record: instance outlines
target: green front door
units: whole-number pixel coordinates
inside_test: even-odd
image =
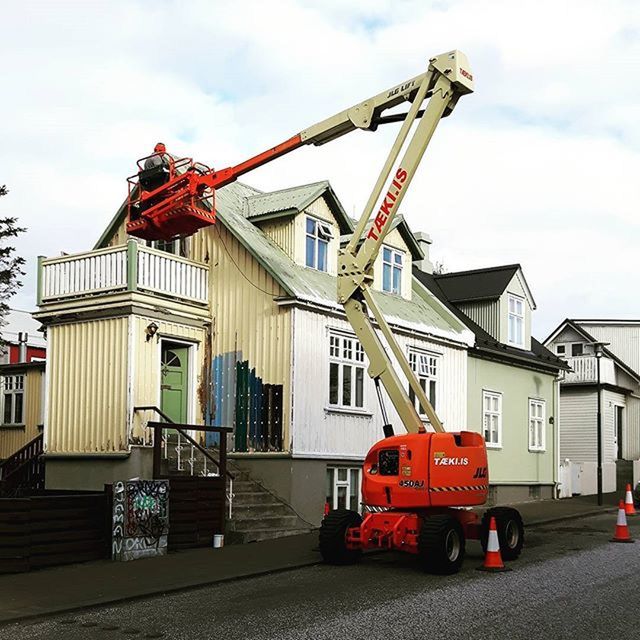
[[[161,354],[161,409],[173,422],[183,424],[187,423],[188,375],[188,347],[181,346],[171,343],[163,343]]]

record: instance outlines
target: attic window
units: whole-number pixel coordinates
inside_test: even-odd
[[[332,237],[331,227],[326,223],[315,219],[311,217],[306,217],[306,253],[305,262],[306,266],[322,271],[327,271],[327,252],[328,242]]]
[[[524,347],[524,324],[525,320],[524,303],[523,299],[513,295],[508,295],[508,342],[510,345],[522,348]]]

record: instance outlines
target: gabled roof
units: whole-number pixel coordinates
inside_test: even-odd
[[[580,325],[578,320],[566,318],[550,334],[544,341],[545,345],[552,341],[567,327],[571,328],[584,338],[588,342],[594,343],[603,341],[598,340],[582,326]],[[640,382],[640,374],[638,373],[605,346],[603,345],[602,349],[604,354],[616,363],[620,368],[637,381]]]
[[[532,308],[537,307],[519,264],[511,264],[502,266],[442,274],[434,276],[443,292],[451,302],[456,303],[498,299],[504,292],[517,272],[523,287],[530,301]]]
[[[319,198],[324,196],[331,211],[339,225],[341,233],[349,233],[353,228],[351,222],[328,181],[322,181],[314,183],[265,193],[260,192],[246,198],[243,214],[253,222],[297,214],[303,211]]]
[[[531,350],[527,351],[509,346],[497,340],[460,310],[446,294],[440,285],[440,277],[424,272],[414,266],[413,273],[414,277],[420,282],[433,294],[460,320],[475,334],[475,346],[473,350],[480,356],[484,355],[515,363],[524,363],[557,371],[570,368],[564,360],[560,359],[532,336],[531,341]]]
[[[402,214],[397,214],[387,232],[388,233],[396,229],[407,246],[411,255],[411,261],[420,260],[424,258],[424,253]],[[341,246],[345,246],[351,238],[352,233],[350,232],[341,236],[340,240]],[[358,221],[351,219],[352,232]],[[371,224],[373,220],[371,219],[368,224]]]
[[[342,306],[337,301],[337,282],[335,276],[297,264],[273,241],[263,231],[244,215],[244,200],[260,192],[243,183],[235,182],[216,192],[216,209],[218,221],[222,223],[270,274],[282,288],[288,297],[318,305],[327,309],[342,310]],[[374,296],[388,322],[413,330],[471,345],[474,339],[464,324],[444,313],[439,301],[431,301],[415,293],[411,301],[396,295],[375,291]]]

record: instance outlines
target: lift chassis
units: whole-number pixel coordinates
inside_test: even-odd
[[[215,190],[230,183],[247,172],[306,144],[322,145],[356,129],[375,131],[380,124],[402,122],[399,131],[349,243],[338,254],[337,297],[369,360],[368,373],[376,385],[384,423],[384,439],[372,446],[363,465],[362,496],[366,511],[364,518],[357,512],[340,509],[328,512],[320,529],[320,550],[326,562],[343,564],[356,561],[364,549],[397,549],[417,555],[425,569],[438,573],[453,573],[459,569],[464,556],[466,538],[487,541],[489,516],[495,516],[504,559],[516,559],[523,545],[524,531],[519,513],[511,508],[490,509],[481,520],[470,508],[487,502],[489,479],[485,441],[480,433],[466,431],[446,432],[372,294],[373,265],[439,122],[453,111],[460,97],[473,92],[473,78],[465,55],[455,50],[430,59],[427,71],[310,127],[282,143],[238,165],[218,171],[192,163],[190,159],[171,160],[162,181],[141,171],[130,179],[128,233],[148,239],[164,239],[192,233],[215,222]],[[396,436],[385,411],[381,385],[392,403],[407,434]],[[416,400],[411,399],[403,381],[391,362],[394,357]],[[409,101],[409,110],[403,114],[383,112]],[[427,429],[415,406],[426,416],[431,430]]]

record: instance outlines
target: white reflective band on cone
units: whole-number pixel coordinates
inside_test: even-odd
[[[489,552],[499,552],[499,544],[497,532],[494,528],[489,531],[487,550]]]
[[[625,502],[627,504],[631,504],[633,503],[633,499],[631,491],[626,491]]]
[[[623,508],[618,510],[617,522],[617,526],[625,526],[627,525],[625,512]]]

